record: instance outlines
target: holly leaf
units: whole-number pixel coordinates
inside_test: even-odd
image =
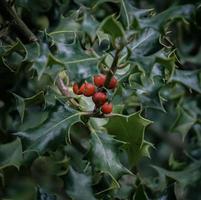
[[[192,127],[196,122],[198,117],[201,113],[201,110],[200,110],[198,105],[196,101],[192,99],[193,100],[189,99],[185,101],[184,101],[182,105],[178,105],[177,108],[177,117],[174,124],[173,125],[171,129],[172,132],[178,133],[182,135],[183,139],[184,139],[186,135]]]
[[[199,171],[201,167],[201,162],[199,161],[187,166],[184,170],[178,171],[170,171],[157,166],[152,165],[153,168],[157,171],[160,176],[164,178],[166,176],[171,178],[180,183],[184,185],[188,185],[196,181],[199,177]],[[161,180],[164,181],[166,180]]]
[[[20,139],[16,139],[16,140],[9,143],[3,144],[0,145],[0,170],[9,166],[15,166],[18,170],[21,164],[23,159],[22,154],[22,146],[21,141]]]
[[[148,28],[138,33],[136,37],[137,37],[132,43],[131,42],[129,46],[131,49],[133,54],[136,56],[136,54],[142,56],[147,56],[156,52],[161,48],[161,45],[159,43],[159,36],[160,36],[159,32],[151,28]]]
[[[120,115],[115,115],[111,117],[110,117],[109,121],[105,126],[109,134],[116,136],[117,139],[126,143],[123,147],[127,150],[130,162],[132,165],[136,164],[136,161],[138,157],[138,153],[140,152],[144,142],[144,134],[145,128],[152,122],[140,116],[140,112],[138,112],[128,116]]]
[[[16,103],[17,109],[21,119],[21,122],[23,122],[26,108],[31,105],[40,103],[44,101],[44,94],[42,90],[41,92],[40,92],[35,95],[30,97],[24,98],[14,93],[12,93],[16,99]]]
[[[66,191],[72,199],[77,200],[94,200],[96,199],[93,194],[92,187],[92,182],[91,177],[85,174],[81,173],[80,173],[76,171],[71,167],[70,166],[69,171],[66,177]]]
[[[15,135],[17,135],[21,137],[26,143],[26,151],[35,151],[41,153],[48,150],[48,146],[49,147],[53,145],[56,146],[62,142],[64,142],[67,134],[71,126],[75,123],[79,121],[80,121],[80,114],[76,111],[69,108],[59,107],[57,108],[51,112],[48,118],[44,123],[37,127],[32,129],[30,129],[15,133]]]
[[[175,72],[171,80],[174,81],[178,82],[186,86],[187,87],[192,89],[199,93],[201,93],[201,70],[188,71],[186,70],[175,70]]]
[[[70,45],[67,38],[72,37],[72,31],[71,34],[67,31],[62,31],[64,32],[54,32],[50,35],[53,39],[53,41],[57,47],[57,51],[55,52],[54,56],[50,56],[56,61],[57,61],[57,65],[59,64],[66,67],[71,78],[71,80],[85,79],[92,76],[94,74],[98,73],[98,69],[96,66],[98,61],[100,61],[101,57],[102,56],[96,56],[89,51],[83,49],[82,45],[81,47],[81,41],[75,38],[72,39],[73,41]],[[73,37],[78,37],[77,33],[74,33]]]
[[[172,19],[190,19],[191,16],[195,8],[193,5],[183,5],[181,6],[175,6],[171,7],[168,9],[152,17],[143,19],[140,22],[140,24],[141,28],[150,27],[154,28],[156,30],[162,30],[164,26],[165,25],[169,22],[173,22],[174,20]]]
[[[99,29],[99,30],[104,32],[105,33],[109,34],[111,36],[113,43],[117,37],[118,38],[124,37],[125,34],[124,31],[122,24],[116,20],[114,16],[110,16],[108,17],[104,20],[103,21],[100,26]]]
[[[135,74],[131,74],[129,78],[130,87],[134,90],[135,94],[138,98],[140,103],[143,107],[150,108],[159,109],[157,110],[165,111],[162,103],[162,99],[159,92],[163,85],[164,85],[163,81],[159,76],[155,76],[151,78],[146,76],[142,73],[133,73]]]
[[[91,145],[91,161],[96,168],[102,172],[109,174],[116,183],[118,184],[116,181],[121,175],[131,173],[131,172],[122,165],[118,157],[118,149],[122,144],[111,136],[101,132],[102,133],[92,132]]]

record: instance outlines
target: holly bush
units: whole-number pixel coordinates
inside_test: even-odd
[[[7,200],[96,200],[143,200],[147,199],[180,200],[195,200],[201,198],[201,94],[201,42],[200,38],[201,22],[201,5],[199,1],[168,1],[92,0],[18,0],[12,1],[0,0],[0,162],[0,199]]]

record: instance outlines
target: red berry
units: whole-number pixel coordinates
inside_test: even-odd
[[[118,82],[116,78],[114,77],[113,76],[109,84],[109,89],[114,89],[117,85]]]
[[[73,86],[73,92],[78,95],[82,94],[82,93],[79,88],[79,85],[76,83],[74,83]]]
[[[84,93],[85,87],[85,83],[83,83],[79,89],[82,95]]]
[[[95,92],[95,86],[93,84],[89,83],[86,82],[85,84],[84,82],[84,86],[83,87],[84,87],[84,91],[83,92],[84,96],[88,96],[86,97],[92,96]],[[82,91],[82,85],[81,87],[81,91]]]
[[[112,103],[109,103],[107,102],[103,104],[101,108],[101,110],[104,114],[108,114],[112,112],[112,107],[113,109]]]
[[[106,102],[107,98],[106,94],[102,92],[97,92],[93,95],[92,99],[97,106],[101,106],[102,105]]]
[[[95,75],[94,78],[94,84],[98,87],[103,87],[106,79],[106,76],[102,74],[98,74],[100,75]]]

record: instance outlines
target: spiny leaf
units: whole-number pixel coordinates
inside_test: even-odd
[[[175,81],[181,83],[187,87],[192,89],[199,93],[201,93],[201,70],[188,71],[186,70],[175,70],[175,73],[172,78],[172,81]]]
[[[201,167],[201,162],[199,161],[190,165],[183,170],[181,171],[170,171],[157,166],[152,166],[159,174],[162,177],[166,176],[171,178],[181,183],[182,184],[186,185],[190,184],[199,178],[199,170]]]
[[[15,97],[16,99],[17,109],[21,118],[22,123],[24,119],[25,111],[26,107],[32,105],[40,103],[44,101],[44,93],[42,92],[40,92],[35,95],[27,98],[24,98],[14,93],[12,93]]]
[[[116,38],[120,37],[124,37],[125,33],[124,34],[124,30],[120,22],[117,21],[114,17],[115,16],[110,16],[106,18],[102,23],[99,28],[101,30],[105,33],[109,34],[111,37],[113,42],[114,42]]]
[[[19,169],[19,168],[21,164],[23,159],[22,154],[22,146],[21,141],[20,139],[16,139],[15,141],[9,143],[3,144],[0,145],[0,169],[6,168],[6,167],[10,166],[14,166]]]
[[[111,176],[114,180],[120,177],[121,175],[130,173],[120,162],[118,156],[118,147],[120,146],[120,142],[114,140],[111,136],[104,133],[100,133],[92,132],[91,147],[92,145],[91,150],[92,162],[95,167],[102,172],[107,173]]]
[[[184,101],[182,105],[178,105],[177,108],[177,117],[174,124],[173,125],[171,129],[172,132],[178,133],[182,135],[183,139],[184,139],[186,135],[194,124],[196,123],[197,119],[197,117],[201,114],[201,110],[200,110],[198,105],[196,101],[191,99],[188,99],[188,101]]]
[[[168,22],[171,20],[172,23],[173,19],[189,19],[191,16],[195,8],[193,5],[183,5],[181,6],[177,6],[171,7],[168,9],[150,18],[147,18],[140,21],[140,26],[143,28],[147,27],[151,27],[157,30],[161,30],[166,24]]]
[[[76,171],[71,167],[70,166],[68,174],[66,178],[67,183],[66,188],[67,195],[68,193],[72,199],[77,200],[94,200],[96,199],[93,194],[92,187],[91,189],[92,183],[91,177],[85,174],[81,173],[80,173]]]
[[[138,112],[128,116],[120,115],[115,115],[110,118],[108,123],[105,126],[108,131],[109,134],[114,135],[115,135],[118,140],[126,142],[125,149],[127,150],[129,157],[130,162],[132,165],[137,163],[136,162],[137,156],[136,156],[142,147],[142,146],[144,142],[144,133],[146,126],[147,126],[152,122],[140,116],[140,112]]]
[[[129,45],[131,49],[133,54],[139,54],[141,56],[147,56],[156,52],[161,48],[161,45],[159,43],[159,36],[160,36],[159,32],[158,32],[151,28],[148,28],[140,32],[139,33],[136,39]]]
[[[71,125],[79,121],[80,119],[80,115],[77,111],[70,109],[64,109],[63,107],[59,107],[55,110],[53,110],[48,119],[42,124],[40,126],[30,130],[25,130],[22,132],[17,132],[16,134],[26,141],[27,145],[26,146],[26,151],[35,151],[41,153],[47,150],[49,146],[54,145],[54,146],[60,144],[60,143],[65,141],[65,138],[68,132]]]
[[[162,87],[164,84],[162,80],[159,76],[155,76],[150,78],[143,74],[144,73],[137,73],[131,74],[129,78],[129,81],[131,88],[135,90],[135,93],[138,98],[139,98],[139,102],[143,107],[150,108],[159,109],[157,110],[165,111],[162,103],[162,99],[159,92]]]

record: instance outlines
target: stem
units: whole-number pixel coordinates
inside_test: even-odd
[[[57,85],[61,93],[65,96],[69,97],[70,94],[69,93],[68,87],[64,84],[63,80],[59,77],[57,80]]]
[[[10,24],[13,30],[14,31],[15,31],[22,40],[29,42],[36,42],[38,40],[37,38],[27,26],[19,17],[16,12],[6,0],[0,0],[0,13],[4,19],[5,20],[9,21]]]
[[[56,80],[57,86],[58,88],[61,93],[65,96],[69,98],[69,102],[78,109],[80,109],[80,105],[75,101],[75,99],[70,96],[70,93],[68,89],[68,86],[64,84],[63,80],[59,77],[58,76],[57,82]]]
[[[119,49],[116,49],[115,55],[111,66],[107,74],[105,84],[104,86],[107,88],[108,88],[110,82],[117,69],[117,65],[119,57],[120,51],[121,53],[122,48],[117,48]]]
[[[96,112],[96,113],[92,111],[93,112],[88,111],[90,112],[82,112],[81,115],[84,116],[88,117],[91,118],[89,117],[100,118],[105,118],[113,116],[111,115],[105,115],[101,113],[97,112],[99,113]]]

